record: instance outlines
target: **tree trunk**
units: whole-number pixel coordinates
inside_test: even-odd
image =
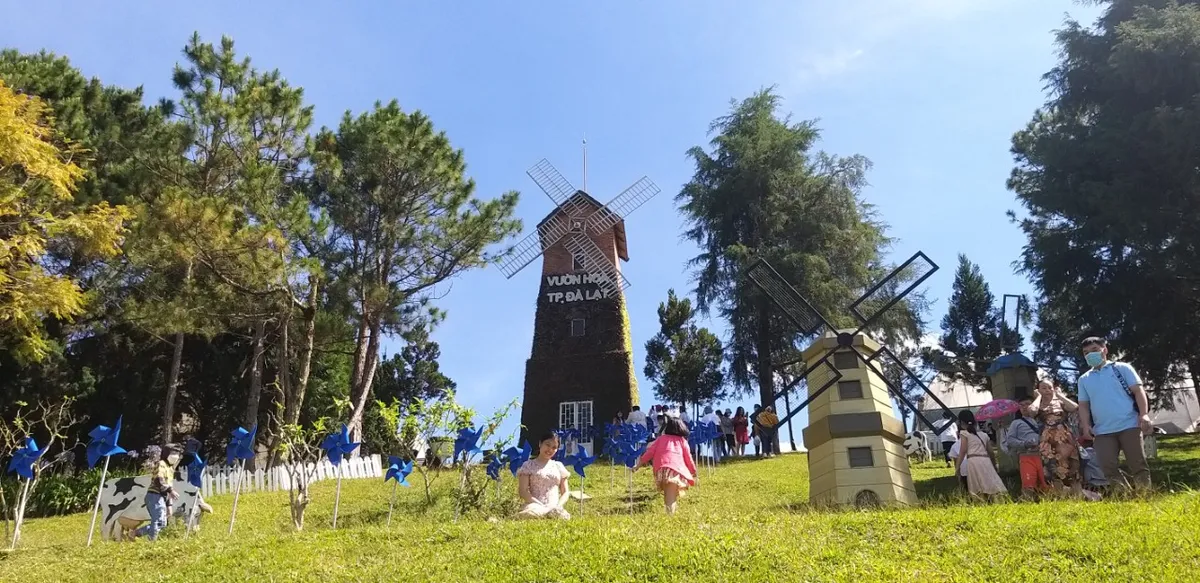
[[[253,332],[252,353],[250,368],[250,383],[246,408],[243,420],[244,427],[249,428],[257,424],[259,406],[261,397],[265,326],[265,320],[256,321]]]
[[[175,402],[181,369],[182,354],[184,342],[184,331],[176,333],[172,362],[169,372],[162,415],[162,446],[172,443],[173,435],[173,429]],[[185,286],[190,282],[192,275],[192,265],[188,262],[185,273]]]
[[[184,332],[178,332],[175,338],[173,355],[167,383],[166,392],[162,415],[162,445],[164,446],[172,442],[173,436],[173,428],[175,400],[178,388],[184,342]]]
[[[361,441],[362,435],[362,426],[366,405],[369,400],[373,383],[373,379],[378,363],[378,356],[381,331],[381,323],[377,319],[371,322],[366,339],[366,346],[362,348],[362,356],[360,360],[363,368],[355,376],[358,380],[358,386],[354,387],[351,393],[353,400],[353,409],[348,425],[352,438]],[[358,449],[353,455],[357,456]]]
[[[771,330],[770,321],[771,307],[769,298],[760,294],[756,308],[757,328],[755,339],[756,358],[755,367],[755,373],[758,380],[761,404],[764,408],[774,405],[774,369],[772,365],[771,344]],[[779,427],[774,427],[772,435],[772,451],[779,452]]]
[[[298,377],[293,385],[293,390],[286,419],[289,424],[295,424],[299,422],[299,416],[302,409],[312,368],[312,359],[314,351],[316,327],[315,322],[318,310],[318,282],[314,281],[310,289],[307,307],[304,312],[304,330],[303,345],[299,356],[300,364]]]

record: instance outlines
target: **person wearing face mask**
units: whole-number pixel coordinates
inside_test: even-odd
[[[1120,477],[1118,454],[1123,452],[1136,486],[1148,489],[1151,485],[1151,478],[1142,445],[1143,434],[1152,431],[1147,396],[1137,373],[1132,366],[1121,362],[1109,361],[1106,339],[1091,336],[1083,341],[1081,348],[1090,369],[1079,377],[1079,415],[1081,439],[1094,441],[1094,449],[1102,470],[1111,483],[1120,483],[1128,487]]]
[[[154,542],[157,538],[159,533],[166,525],[169,519],[172,503],[178,496],[173,487],[175,468],[180,459],[180,454],[171,447],[164,447],[159,460],[151,474],[150,481],[144,501],[150,518],[150,523],[134,532],[136,537],[144,536]]]

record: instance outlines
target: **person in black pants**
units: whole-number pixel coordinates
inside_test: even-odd
[[[935,423],[935,427],[940,431],[939,436],[943,451],[946,467],[951,467],[950,450],[958,439],[958,433],[955,416],[947,410],[944,414],[942,419]]]

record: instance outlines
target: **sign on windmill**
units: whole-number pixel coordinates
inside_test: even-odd
[[[847,309],[859,322],[857,329],[837,330],[764,259],[756,260],[746,275],[797,328],[802,335],[812,336],[825,329],[825,333],[802,352],[805,369],[801,376],[808,388],[808,396],[781,419],[781,424],[808,407],[810,424],[803,431],[804,443],[809,452],[810,500],[871,507],[882,503],[914,504],[916,497],[904,447],[906,432],[902,422],[893,415],[889,393],[913,411],[919,419],[936,433],[939,429],[907,398],[901,384],[917,385],[946,412],[946,405],[890,349],[868,336],[868,329],[939,269],[923,252],[918,252],[862,295]],[[891,375],[901,376],[899,384]]]
[[[605,204],[573,186],[545,159],[526,172],[556,206],[531,234],[517,244],[499,267],[509,279],[541,257],[542,275],[538,291],[531,354],[527,364],[522,412],[523,437],[530,439],[554,428],[584,430],[631,408],[638,400],[630,333],[623,292],[630,284],[621,271],[620,262],[629,260],[624,219],[660,192],[649,178],[643,177]]]

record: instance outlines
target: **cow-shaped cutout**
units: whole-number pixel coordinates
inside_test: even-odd
[[[145,498],[150,481],[149,476],[139,476],[109,479],[105,482],[102,489],[100,501],[100,510],[102,518],[101,535],[108,540],[119,540],[131,538],[133,530],[151,519],[145,503]],[[171,504],[172,516],[178,520],[184,520],[189,512],[194,512],[193,519],[185,522],[193,531],[198,530],[200,515],[204,512],[213,512],[212,508],[204,502],[198,488],[184,481],[175,480],[172,487],[178,496]]]

